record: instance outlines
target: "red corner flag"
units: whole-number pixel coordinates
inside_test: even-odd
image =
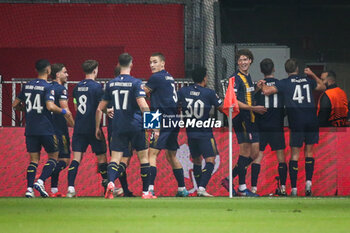
[[[232,118],[239,114],[240,111],[239,108],[234,88],[235,77],[231,77],[229,80],[229,84],[226,93],[223,106],[223,111],[228,117],[229,115],[229,108],[232,107],[233,107]]]

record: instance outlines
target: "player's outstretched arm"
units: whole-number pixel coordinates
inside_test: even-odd
[[[239,108],[240,109],[247,110],[255,112],[259,114],[263,114],[268,110],[263,106],[258,105],[256,106],[251,106],[246,104],[242,102],[237,100]]]
[[[70,118],[73,119],[71,112],[68,110],[58,107],[53,101],[49,100],[47,101],[46,102],[46,108],[50,111],[57,114],[63,114],[65,118],[67,121],[68,122]]]
[[[12,108],[18,111],[25,111],[25,106],[22,101],[18,98],[16,98],[12,104]]]
[[[262,93],[267,96],[278,93],[278,89],[274,86],[267,86],[264,82],[261,87]]]
[[[142,88],[145,92],[148,98],[150,97],[151,89],[148,87],[144,85],[142,85]]]
[[[262,87],[266,82],[265,80],[259,80],[256,85],[255,88],[255,92],[253,93],[256,93],[260,91],[261,91]]]
[[[65,109],[70,112],[67,100],[60,100],[59,103],[60,103],[60,107],[63,109]],[[66,120],[68,124],[70,127],[74,127],[74,123],[75,123],[72,115],[70,115],[70,117],[69,115],[67,119],[66,117]]]
[[[315,89],[315,90],[319,91],[323,91],[326,90],[326,86],[325,85],[319,77],[314,73],[312,71],[310,68],[305,68],[304,71],[304,73],[316,81],[317,85]]]
[[[95,130],[96,135],[95,135],[97,139],[102,140],[102,135],[100,127],[100,125],[102,117],[102,113],[106,111],[107,111],[107,109],[108,101],[104,100],[101,100],[96,110],[96,117],[95,115],[96,120],[95,124],[96,128],[96,132]]]
[[[142,112],[142,113],[146,111],[150,111],[150,109],[147,103],[145,98],[144,97],[140,97],[136,99],[137,103],[139,107]]]

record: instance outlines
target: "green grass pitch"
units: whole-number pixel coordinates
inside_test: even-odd
[[[146,232],[192,232],[252,232],[256,233],[267,232],[350,232],[350,198],[239,198],[228,199],[223,197],[209,198],[159,198],[155,200],[143,200],[139,198],[116,198],[112,200],[108,200],[102,198],[75,198],[71,199],[63,198],[50,199],[0,198],[0,232],[5,233],[16,232],[36,233],[43,232],[53,233],[58,232],[99,232],[103,233]]]

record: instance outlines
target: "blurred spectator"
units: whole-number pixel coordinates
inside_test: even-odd
[[[335,72],[330,70],[331,71],[326,71],[321,74],[321,78],[325,85],[326,85],[327,89],[321,96],[318,103],[318,118],[320,127],[342,127],[347,125],[348,109],[348,101],[346,93],[340,88],[336,84],[336,76]]]

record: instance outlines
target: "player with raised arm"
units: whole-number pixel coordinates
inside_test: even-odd
[[[239,186],[237,192],[233,191],[233,195],[246,196],[258,196],[257,194],[253,193],[247,188],[245,179],[247,168],[252,161],[258,157],[259,151],[259,135],[256,120],[256,114],[262,114],[266,112],[266,108],[260,105],[254,106],[254,94],[255,90],[249,71],[250,65],[252,64],[254,57],[250,50],[246,49],[241,49],[236,54],[236,61],[238,65],[238,71],[233,75],[235,78],[234,90],[237,96],[237,100],[240,112],[232,121],[239,146],[239,152],[240,154],[236,165],[233,171],[233,177],[238,174],[239,180]],[[229,181],[229,177],[222,179],[222,185],[229,191]]]
[[[73,118],[69,118],[69,121],[66,120],[62,114],[53,114],[53,121],[56,137],[57,135],[59,149],[58,162],[54,170],[51,175],[51,197],[60,197],[64,196],[58,189],[58,184],[59,176],[60,172],[66,168],[70,161],[70,140],[67,123],[72,127],[74,127],[74,122]],[[52,88],[55,92],[55,104],[60,107],[69,110],[68,103],[68,98],[67,89],[63,86],[67,82],[68,74],[67,70],[64,64],[57,63],[51,65]]]
[[[206,191],[206,187],[211,177],[211,175],[214,169],[215,162],[215,158],[218,153],[214,136],[211,128],[204,128],[188,127],[186,130],[188,138],[188,143],[193,162],[193,171],[198,188],[197,195],[203,197],[211,197],[213,196]],[[179,105],[181,107],[182,113],[186,120],[195,120],[204,122],[209,119],[209,113],[213,105],[221,111],[223,103],[213,90],[206,88],[207,80],[207,70],[203,67],[198,67],[192,73],[192,78],[195,84],[182,88],[178,91]],[[205,160],[205,166],[202,171],[202,156]]]
[[[279,163],[278,170],[281,186],[278,194],[285,197],[286,193],[285,187],[287,176],[287,165],[285,161],[284,148],[285,150],[284,125],[284,102],[282,93],[277,93],[273,95],[267,96],[264,95],[260,89],[255,93],[256,105],[266,106],[267,112],[262,115],[257,114],[257,123],[259,131],[259,156],[253,162],[251,166],[252,171],[251,178],[251,191],[255,193],[257,192],[257,187],[258,177],[260,170],[260,164],[263,157],[263,153],[267,145],[270,145],[272,151],[276,151],[277,159]],[[267,57],[260,62],[260,69],[264,76],[264,80],[267,86],[274,86],[278,81],[274,76],[274,64],[272,60]]]
[[[157,198],[148,191],[149,174],[148,145],[146,133],[142,126],[142,116],[140,112],[149,111],[148,105],[145,99],[146,95],[145,91],[141,88],[142,81],[131,76],[130,74],[133,63],[132,62],[132,57],[127,53],[123,53],[118,57],[120,68],[121,68],[119,76],[107,83],[104,96],[96,111],[96,137],[99,138],[102,134],[100,127],[102,112],[107,110],[108,103],[111,102],[114,110],[112,141],[110,146],[112,151],[111,161],[108,165],[108,184],[105,198],[113,199],[114,182],[126,168],[119,165],[123,155],[123,152],[129,148],[129,144],[136,150],[140,163],[141,172],[141,177],[143,184],[142,191],[143,189],[142,198],[145,199]],[[158,136],[156,132],[156,137]]]
[[[151,111],[160,111],[160,114],[166,115],[171,119],[176,120],[176,116],[178,112],[177,105],[178,99],[174,79],[165,69],[165,56],[161,53],[153,53],[150,58],[150,66],[152,73],[152,75],[146,84],[144,88],[147,94],[150,94],[151,102]],[[173,172],[178,184],[178,191],[176,196],[181,197],[187,197],[189,194],[185,187],[183,167],[176,156],[176,152],[179,147],[177,139],[179,131],[179,127],[171,127],[167,129],[161,128],[159,138],[157,139],[152,136],[149,153],[150,171],[150,182],[149,191],[154,193],[154,182],[157,174],[156,161],[161,149],[166,149],[166,157],[173,170]]]
[[[67,197],[72,197],[76,196],[76,193],[74,185],[80,162],[88,146],[91,145],[92,151],[96,154],[98,162],[98,170],[101,175],[103,180],[107,179],[107,169],[106,146],[104,135],[101,135],[98,140],[95,136],[95,114],[99,103],[103,95],[103,86],[95,81],[98,73],[98,62],[94,60],[87,60],[82,64],[82,68],[85,74],[85,79],[79,82],[73,91],[73,95],[77,111],[76,116],[72,141],[73,159],[68,170],[68,188]]]
[[[64,115],[66,119],[71,119],[72,116],[68,109],[61,108],[55,105],[55,94],[51,84],[46,81],[51,71],[50,63],[46,60],[42,59],[37,61],[35,65],[36,70],[38,73],[38,78],[28,82],[23,87],[19,95],[15,100],[12,105],[14,109],[25,111],[26,121],[25,133],[27,150],[30,156],[30,163],[27,169],[27,190],[25,194],[26,197],[31,198],[35,197],[33,187],[38,191],[42,197],[47,197],[49,196],[45,189],[44,183],[47,178],[49,178],[57,163],[58,153],[58,143],[55,131],[51,112]],[[38,163],[40,159],[40,153],[42,146],[43,146],[48,154],[48,160],[45,164],[39,178],[35,184],[34,183]]]
[[[273,86],[267,86],[264,81],[260,82],[262,90],[265,95],[271,95],[279,92],[283,94],[288,117],[290,132],[291,159],[289,162],[289,173],[292,187],[291,196],[297,196],[297,186],[298,164],[300,149],[305,142],[305,163],[306,179],[305,192],[306,196],[311,196],[312,179],[314,167],[313,148],[314,144],[317,144],[319,139],[319,129],[315,105],[312,93],[313,90],[324,91],[326,88],[322,80],[313,75],[309,75],[312,79],[298,74],[299,72],[298,63],[296,59],[291,58],[286,61],[285,65],[285,69],[288,74],[288,78],[279,81]],[[307,67],[304,71],[307,76],[311,71]]]

